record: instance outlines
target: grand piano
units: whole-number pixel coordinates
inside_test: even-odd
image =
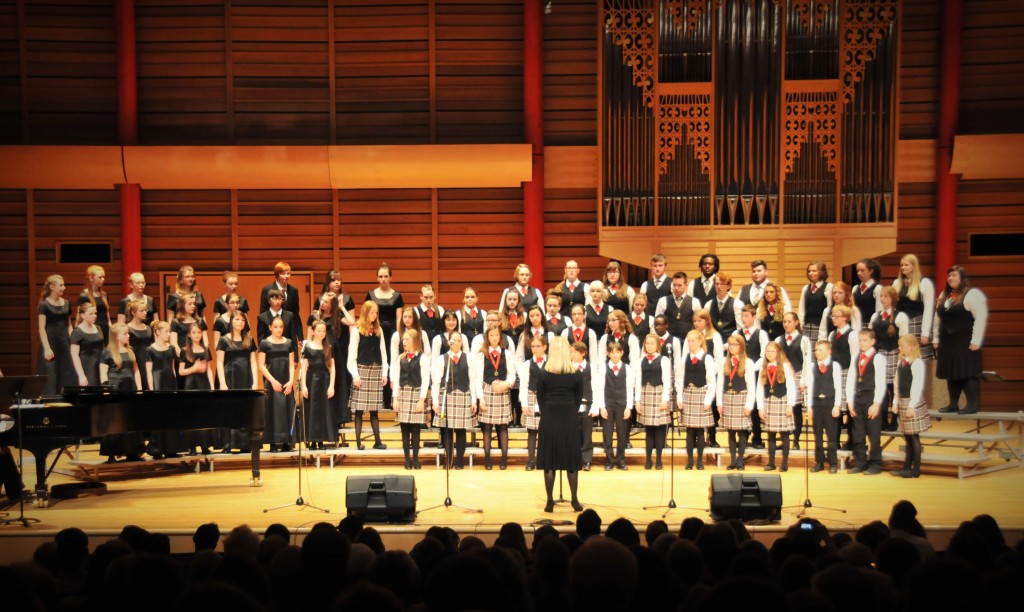
[[[22,448],[34,455],[37,475],[36,502],[45,507],[48,496],[47,475],[47,458],[52,451],[78,444],[81,440],[128,432],[180,431],[219,428],[243,429],[251,439],[252,485],[260,485],[260,450],[264,428],[265,392],[257,390],[171,391],[120,392],[96,387],[65,387],[62,397],[31,401],[11,406],[10,413],[15,422],[14,427],[0,435],[0,445],[17,446],[19,424],[21,428]]]

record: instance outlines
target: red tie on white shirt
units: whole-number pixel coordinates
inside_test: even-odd
[[[859,364],[860,368],[864,368],[867,364],[868,362],[868,358],[866,354],[862,354],[859,360]]]
[[[748,329],[744,330],[744,333],[747,338],[749,338],[752,333],[752,330]]]
[[[576,287],[576,283],[574,281],[573,283],[569,283],[569,285],[568,286],[571,292],[574,292]]]
[[[612,285],[609,287],[609,291],[613,293],[617,292],[618,285]]]
[[[837,331],[836,334],[836,338],[839,339],[841,338],[843,334],[841,331]]]
[[[498,350],[491,350],[491,352],[490,353],[492,358],[496,359],[499,357],[500,353]]]
[[[544,361],[544,359],[542,358],[536,358],[535,360],[538,365],[541,365]]]
[[[477,311],[476,309],[472,309],[471,308],[470,313],[471,318],[476,318],[477,316]]]
[[[617,374],[619,370],[619,368],[617,365],[613,365],[611,368],[612,372],[615,374]]]
[[[407,358],[410,362],[415,356],[415,353],[410,353],[412,352],[408,353],[407,354]]]
[[[860,287],[860,290],[862,294],[867,291],[867,287],[866,283],[862,283]]]
[[[819,369],[820,373],[824,374],[826,373],[828,368],[827,365],[823,364],[819,364]]]
[[[656,355],[652,353],[648,353],[647,357],[649,362],[651,362],[651,364],[654,360]]]
[[[889,316],[890,316],[888,312],[883,312],[882,315],[882,319],[884,320],[888,320]]]
[[[433,309],[427,309],[426,312],[427,317],[429,318],[433,318],[435,313]]]
[[[636,316],[634,320],[635,324],[636,325],[640,325],[643,319],[642,316]]]
[[[692,357],[691,362],[692,365],[696,365],[698,362],[698,358],[696,357]]]
[[[542,334],[542,330],[537,329],[539,330],[534,330],[534,334],[536,336],[534,337],[539,336]]]
[[[578,371],[581,372],[583,371],[585,366],[584,365],[583,363],[580,363],[578,367]]]
[[[521,290],[522,295],[525,296],[528,294],[528,288],[526,287],[522,287]]]
[[[558,318],[556,317],[554,317],[550,319],[552,325],[556,325],[557,327],[558,322]]]
[[[452,358],[453,363],[457,365],[459,362],[459,355],[454,355]]]
[[[787,335],[786,337],[786,341],[788,342],[792,342],[793,338],[792,335]]]
[[[909,365],[907,360],[908,359],[904,358],[902,360],[902,366],[907,367],[905,366]]]
[[[513,313],[509,315],[509,322],[512,327],[516,327],[518,323],[518,315],[514,313]]]
[[[575,329],[573,332],[575,341],[580,342],[582,341],[583,337],[583,330]]]
[[[812,294],[816,292],[817,286],[816,284],[811,284],[809,289]]]

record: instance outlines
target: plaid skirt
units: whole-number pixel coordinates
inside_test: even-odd
[[[471,393],[455,390],[448,394],[443,390],[439,396],[439,406],[435,408],[433,426],[442,428],[465,429],[477,426],[477,417],[472,412]]]
[[[910,435],[921,433],[927,431],[931,428],[930,417],[928,411],[926,402],[923,401],[912,409],[909,406],[910,398],[901,398],[899,404],[899,428],[901,433]],[[908,410],[912,413],[908,415]]]
[[[922,330],[923,315],[911,318],[910,318],[908,326],[908,333],[920,338]],[[933,346],[931,343],[927,345],[920,345],[921,354],[921,358],[927,360],[933,360],[935,357]],[[928,338],[930,342],[934,341],[934,338]]]
[[[671,423],[671,414],[670,410],[661,410],[662,386],[643,385],[641,396],[637,398],[636,407],[638,415],[638,422],[644,426],[656,426],[667,425]]]
[[[509,423],[512,418],[510,391],[502,393],[493,393],[491,384],[484,383],[480,414],[478,419],[480,424],[491,424],[504,425]]]
[[[399,388],[397,396],[394,400],[394,405],[396,409],[396,421],[400,423],[420,424],[424,424],[424,414],[415,411],[419,398],[419,387],[403,386]],[[425,401],[424,412],[429,413],[429,409]]]
[[[350,395],[350,408],[353,412],[358,411],[364,411],[375,412],[383,409],[383,387],[380,382],[382,370],[381,365],[377,364],[368,365],[358,364],[357,369],[362,386],[358,389],[353,386]]]
[[[893,383],[897,367],[899,362],[898,349],[894,349],[890,351],[883,351],[880,353],[886,357],[886,383],[891,384]]]
[[[765,405],[760,408],[760,414],[763,420],[762,430],[770,432],[791,432],[794,428],[793,418],[787,415],[786,399],[768,395],[765,400]]]
[[[796,401],[797,405],[805,406],[810,405],[807,399],[805,394],[806,390],[802,393],[799,389],[802,379],[802,371],[795,371],[795,383],[797,390],[797,396]]]
[[[802,323],[800,330],[803,335],[811,340],[812,346],[816,340],[817,341],[820,328],[820,325],[816,323],[813,324],[809,323]]]
[[[701,387],[687,386],[684,390],[682,413],[682,425],[688,428],[701,428],[712,427],[714,423],[713,411],[704,411],[704,398],[707,390],[707,386]]]
[[[432,408],[432,395],[428,392],[427,396],[424,399],[424,412],[417,416],[419,420],[413,422],[422,422],[423,426],[430,427],[432,420],[431,414]]]
[[[528,410],[528,407],[531,408],[537,405],[536,391],[532,391],[528,391],[528,406],[524,406],[523,415],[523,424],[526,429],[531,430],[538,430],[541,416],[534,414],[533,410]]]
[[[720,416],[721,416],[719,424],[720,428],[728,430],[751,430],[751,417],[746,415],[744,409],[747,391],[741,391],[739,392],[725,392],[723,395],[723,405],[719,406]]]

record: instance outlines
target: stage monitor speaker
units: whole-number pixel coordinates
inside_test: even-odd
[[[711,516],[713,520],[739,519],[743,521],[779,521],[781,517],[782,495],[781,477],[777,474],[767,475],[722,474],[711,476],[709,495]]]
[[[413,475],[379,475],[377,476],[347,476],[346,481],[346,506],[348,516],[361,518],[365,522],[407,523],[415,521],[417,494]]]

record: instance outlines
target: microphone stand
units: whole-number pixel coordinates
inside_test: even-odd
[[[28,528],[34,523],[39,523],[39,519],[24,516],[25,495],[23,490],[24,486],[23,474],[24,470],[23,457],[24,452],[23,431],[24,413],[20,408],[17,421],[19,458],[18,457],[19,487],[17,493],[19,500],[19,514],[17,518],[6,518],[0,519],[0,525],[4,526],[16,523],[21,523],[23,527]],[[9,386],[8,392],[11,396],[12,405],[21,405],[21,395],[25,388],[35,383],[38,389],[32,389],[33,393],[40,391],[45,384],[46,376],[34,376],[30,377],[9,377],[1,379],[0,385]]]
[[[814,506],[810,498],[810,483],[809,479],[810,465],[810,454],[809,456],[810,442],[808,439],[807,429],[806,424],[802,433],[804,434],[804,450],[805,460],[804,469],[805,491],[806,497],[802,504],[794,506],[787,506],[789,509],[798,507],[802,509],[793,515],[797,518],[801,518]],[[836,511],[842,513],[848,512],[843,508],[819,506],[817,507],[824,510]],[[838,432],[835,441],[831,443],[838,445]],[[813,411],[813,407],[806,407],[809,413]]]
[[[305,402],[300,402],[293,413],[292,427],[293,437],[297,440],[298,452],[298,494],[294,503],[289,503],[263,509],[264,514],[272,511],[294,506],[303,507],[308,507],[328,514],[329,510],[306,502],[303,498],[302,493],[303,459],[303,443],[305,439],[306,422],[305,417]],[[299,391],[304,381],[296,380],[295,394],[299,396]],[[300,426],[296,428],[297,420]]]
[[[668,426],[670,431],[670,499],[667,505],[660,505],[644,506],[643,509],[646,510],[662,508],[666,508],[665,512],[661,515],[663,520],[673,509],[679,508],[674,498],[674,480],[675,464],[674,459],[675,437],[675,415],[677,411],[673,408],[669,409],[670,422]],[[683,507],[683,509],[694,510],[701,510],[709,513],[709,510],[704,508],[690,507]]]
[[[453,507],[461,509],[469,513],[483,513],[482,509],[473,508],[453,503],[450,491],[450,477],[454,464],[453,450],[454,444],[454,429],[447,426],[447,405],[450,393],[454,388],[453,375],[451,371],[452,359],[452,351],[448,350],[444,375],[442,379],[442,390],[444,395],[440,403],[440,419],[445,425],[442,429],[442,437],[444,445],[445,469],[445,497],[442,503],[418,511],[417,515],[439,508],[448,508]]]

